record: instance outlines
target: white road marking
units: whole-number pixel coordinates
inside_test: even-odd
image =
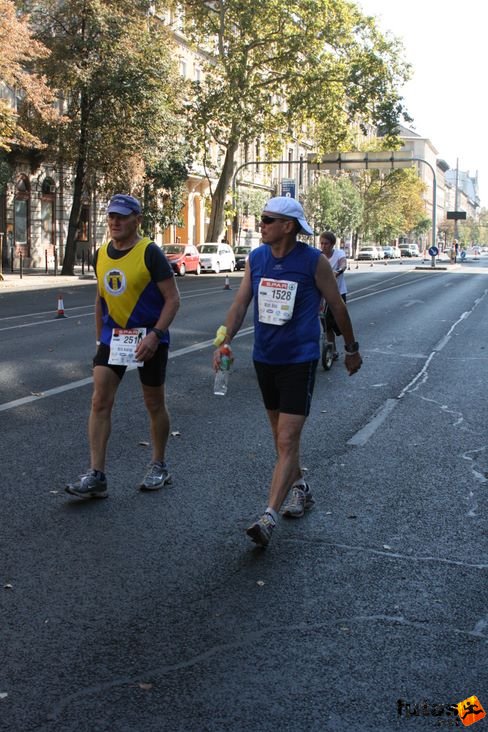
[[[92,383],[92,377],[88,377],[83,379],[50,389],[35,395],[31,395],[9,402],[0,405],[0,412],[9,410],[32,403],[41,399],[44,399],[64,392],[83,387]],[[213,340],[209,340],[170,352],[167,358],[172,359],[213,346]],[[233,339],[246,336],[254,331],[253,327],[243,328]],[[131,366],[127,370],[135,370],[137,366]]]

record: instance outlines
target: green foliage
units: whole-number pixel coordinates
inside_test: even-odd
[[[12,178],[12,169],[8,161],[4,158],[0,157],[0,194],[3,194],[5,192],[7,184]]]
[[[350,144],[350,124],[354,122],[382,124],[391,132],[404,111],[398,89],[408,76],[409,70],[401,59],[398,42],[384,38],[375,27],[372,19],[364,17],[356,6],[344,0],[267,0],[265,10],[253,0],[218,0],[208,3],[197,0],[186,0],[186,34],[197,47],[205,47],[208,60],[203,81],[194,85],[191,108],[192,138],[197,153],[203,155],[213,142],[226,151],[227,157],[217,189],[218,197],[214,204],[223,208],[224,196],[231,179],[238,144],[261,139],[269,151],[295,136],[301,137],[305,128],[314,133],[320,150],[340,148]]]
[[[341,237],[345,237],[351,232],[357,229],[362,219],[363,211],[363,206],[359,192],[348,174],[342,174],[337,177],[324,176],[313,186],[308,191],[304,204],[306,213],[314,223],[314,227],[317,233],[324,230],[331,230]]]
[[[55,0],[43,0],[42,4],[35,4],[32,9],[32,20],[38,37],[52,52],[43,62],[41,68],[62,96],[65,116],[65,124],[44,130],[45,138],[66,163],[75,164],[82,155],[85,173],[109,174],[113,189],[133,189],[138,165],[151,164],[175,148],[177,136],[181,128],[180,81],[171,56],[171,42],[166,28],[146,15],[147,3],[121,1],[115,4],[106,0],[70,0],[60,3]]]
[[[140,0],[72,0],[43,0],[41,4],[27,0],[37,37],[51,53],[39,62],[39,70],[44,73],[61,97],[64,117],[62,124],[43,126],[34,115],[30,120],[39,135],[48,145],[50,154],[74,169],[73,204],[69,222],[63,273],[68,274],[73,271],[75,239],[81,208],[82,193],[89,190],[91,180],[97,179],[99,189],[108,194],[117,191],[134,192],[140,195],[146,184],[151,190],[157,178],[152,175],[161,160],[177,161],[180,155],[179,144],[184,128],[182,97],[184,90],[174,61],[172,41],[168,29],[150,13],[148,2]],[[168,216],[173,219],[176,213],[172,209]],[[146,180],[146,168],[150,171]]]
[[[165,158],[146,168],[143,203],[143,230],[146,235],[154,236],[157,226],[164,230],[170,225],[182,226],[181,211],[185,203],[186,183],[188,176],[189,157],[185,159],[181,158]]]
[[[351,173],[343,173],[333,177],[329,175],[324,176],[308,191],[304,205],[307,214],[314,223],[316,231],[330,229],[343,238],[351,232],[359,231],[364,239],[384,243],[403,234],[413,233],[418,236],[428,231],[431,226],[431,220],[425,217],[425,208],[422,196],[423,185],[413,170],[397,170],[385,175],[374,169]]]
[[[269,191],[250,189],[243,189],[239,191],[236,198],[237,209],[246,216],[253,215],[251,216],[259,217],[265,204],[270,197]]]

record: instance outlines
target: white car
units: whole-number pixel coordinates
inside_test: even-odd
[[[200,262],[202,271],[212,271],[218,274],[221,271],[228,270],[233,273],[235,266],[235,258],[233,250],[228,244],[223,242],[219,243],[204,243],[197,246],[200,256]]]
[[[383,251],[381,251],[375,246],[362,246],[359,251],[357,257],[358,260],[378,260],[383,258]]]

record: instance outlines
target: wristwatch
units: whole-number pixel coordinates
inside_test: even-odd
[[[164,337],[165,333],[166,332],[162,330],[157,328],[152,327],[154,328],[150,328],[150,332],[154,332],[157,336],[160,339]]]
[[[344,348],[345,348],[346,355],[354,355],[359,352],[359,342],[355,341],[349,344],[345,344]]]

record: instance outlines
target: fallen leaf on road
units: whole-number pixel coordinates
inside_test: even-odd
[[[8,697],[8,693],[0,693],[0,699],[4,699]]]
[[[153,684],[149,683],[141,682],[138,683],[139,688],[143,689],[144,690],[149,690],[153,688]]]
[[[265,584],[265,582],[261,580],[258,580],[256,584],[259,586],[264,586]]]
[[[172,433],[171,431],[171,436],[176,437],[176,436],[180,436],[182,434],[178,431],[173,431]]]
[[[4,587],[4,589],[13,589],[13,585],[11,584],[5,584]]]
[[[138,444],[141,446],[149,446],[149,442],[147,441],[140,441]]]
[[[57,490],[50,490],[52,491],[48,491],[52,494],[57,494],[60,492]]]
[[[43,394],[43,392],[31,392],[31,395],[38,396],[42,396]]]
[[[390,545],[384,544],[383,547],[386,550],[390,550],[393,548]]]

